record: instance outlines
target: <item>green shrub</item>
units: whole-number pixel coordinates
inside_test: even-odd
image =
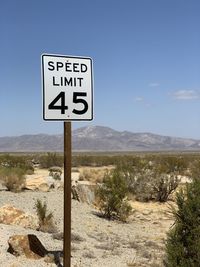
[[[47,206],[46,202],[42,203],[41,200],[37,199],[35,206],[37,214],[39,221],[39,230],[45,232],[53,233],[56,232],[56,228],[53,219],[53,212],[47,213]]]
[[[117,169],[114,169],[106,174],[102,185],[98,187],[97,192],[97,196],[99,197],[99,201],[100,209],[103,214],[103,216],[109,219],[113,218],[114,219],[118,219],[122,221],[126,221],[127,217],[129,216],[131,211],[131,207],[128,203],[126,199],[126,198],[128,191],[127,186],[122,173]]]
[[[187,184],[186,189],[179,192],[176,197],[177,210],[173,209],[173,213],[175,218],[175,222],[173,228],[169,232],[167,237],[166,248],[166,258],[164,261],[165,266],[170,267],[200,267],[200,179],[195,178],[191,184]]]

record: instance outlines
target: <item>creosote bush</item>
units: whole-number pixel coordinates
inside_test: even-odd
[[[128,191],[128,189],[122,173],[117,169],[114,169],[109,172],[105,175],[104,180],[102,185],[98,187],[97,191],[97,195],[99,198],[99,203],[100,209],[103,214],[104,217],[110,219],[118,219],[122,221],[126,221],[126,220],[130,214],[132,209],[130,205],[128,203],[126,199]]]
[[[170,156],[166,156],[159,159],[155,159],[146,164],[138,170],[133,184],[132,185],[132,191],[136,198],[136,200],[143,201],[155,200],[161,202],[166,202],[169,198],[171,194],[175,191],[178,186],[180,182],[179,175],[184,173],[187,167],[186,161],[179,157]]]
[[[169,198],[170,195],[175,191],[178,186],[180,182],[180,180],[177,175],[173,174],[175,173],[166,174],[162,173],[163,174],[159,174],[159,176],[155,180],[153,184],[153,191],[155,196],[155,200],[161,202],[166,202]]]
[[[39,159],[40,167],[43,168],[50,168],[55,166],[62,167],[63,165],[63,156],[58,153],[53,153],[47,152],[49,153],[40,156]]]
[[[39,230],[43,232],[55,233],[56,231],[56,227],[53,220],[53,214],[52,212],[48,213],[47,210],[47,206],[46,202],[42,203],[41,200],[37,199],[35,206],[37,214],[39,221]]]
[[[175,222],[173,228],[169,232],[167,237],[166,248],[166,257],[163,264],[167,267],[200,267],[200,181],[199,177],[195,177],[191,184],[187,184],[185,190],[182,189],[177,193],[176,198],[177,209],[172,209],[175,218]]]
[[[178,186],[180,182],[180,177],[179,179],[178,175],[183,174],[187,168],[187,164],[185,160],[181,157],[167,156],[169,157],[162,158],[158,160],[154,169],[155,177],[153,184],[153,189],[155,193],[155,197],[156,201],[162,202],[166,202],[169,198],[170,195],[175,191]]]

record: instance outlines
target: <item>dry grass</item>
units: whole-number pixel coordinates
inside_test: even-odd
[[[72,232],[71,235],[71,241],[75,243],[79,243],[85,241],[85,239],[78,234]]]

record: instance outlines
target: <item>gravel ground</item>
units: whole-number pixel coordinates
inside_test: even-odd
[[[167,215],[166,206],[160,205],[153,205],[142,204],[139,206],[133,203],[134,213],[130,218],[130,223],[122,223],[114,221],[109,221],[97,216],[94,208],[86,204],[72,201],[72,267],[113,267],[142,266],[162,266],[161,259],[163,255],[164,240],[166,236],[166,232],[174,221]],[[46,263],[44,259],[38,260],[29,260],[22,257],[17,258],[7,252],[8,245],[7,242],[9,237],[14,234],[35,234],[40,240],[47,250],[52,251],[62,251],[63,242],[59,240],[53,239],[52,234],[44,233],[22,228],[18,226],[13,226],[0,224],[0,266],[11,267],[28,266],[26,267],[59,266],[54,263]],[[27,191],[20,193],[16,193],[0,191],[0,207],[6,204],[10,204],[29,213],[35,214],[34,204],[37,199],[46,200],[48,209],[53,212],[55,223],[59,232],[63,231],[63,191],[55,191],[44,193]]]

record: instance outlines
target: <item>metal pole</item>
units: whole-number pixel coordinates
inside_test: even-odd
[[[63,266],[66,267],[70,267],[71,265],[71,122],[64,122],[64,230],[63,241],[64,239],[63,246],[63,250],[64,254],[63,261]]]

